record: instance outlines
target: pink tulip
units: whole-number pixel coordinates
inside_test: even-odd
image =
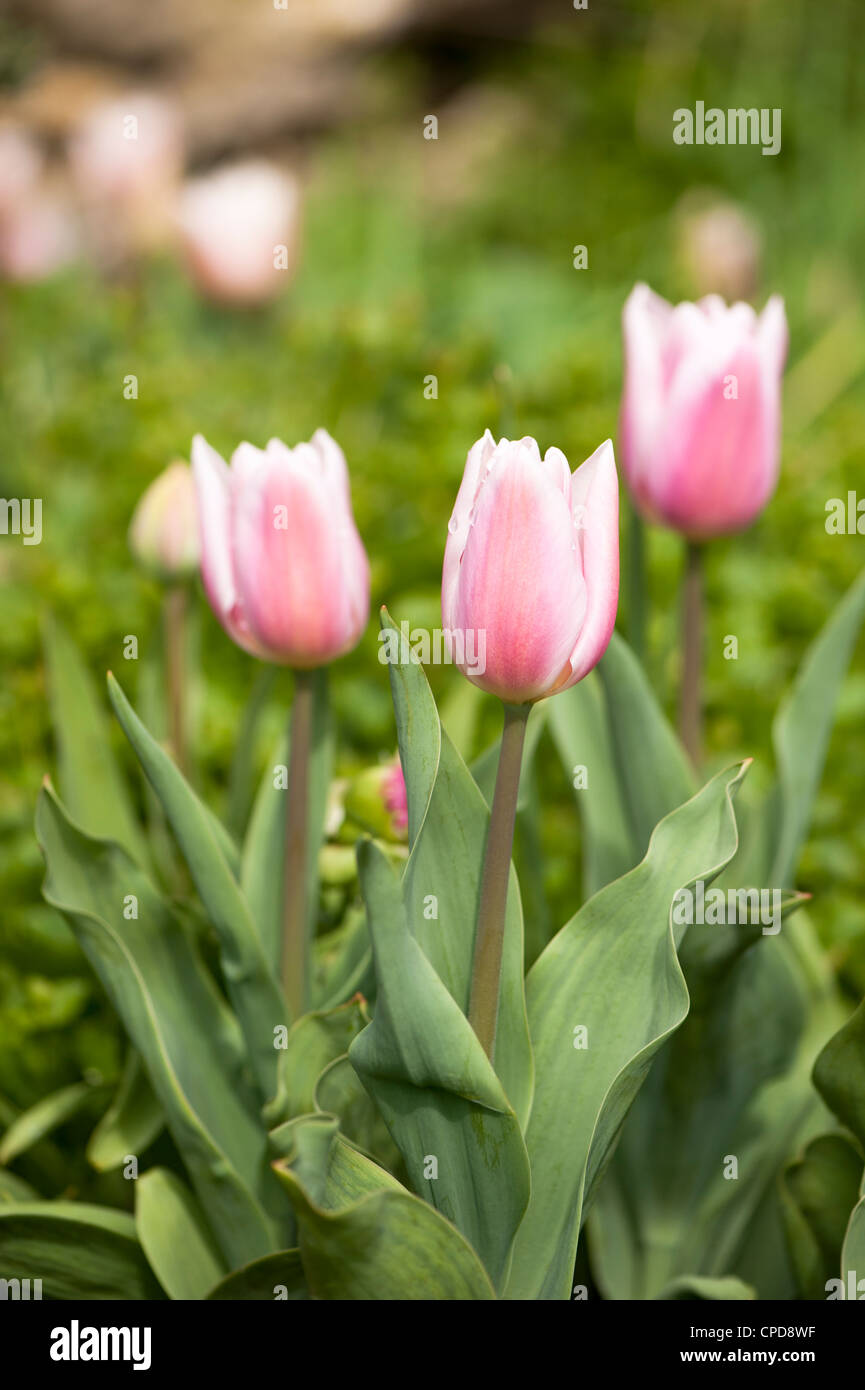
[[[148,250],[167,239],[183,163],[183,132],[180,114],[168,99],[153,92],[129,92],[115,99],[100,102],[90,109],[75,131],[69,146],[69,163],[88,226],[92,246],[100,260],[110,265],[142,250]]]
[[[199,543],[195,486],[189,465],[179,460],[169,465],[149,486],[139,500],[130,525],[129,544],[136,559],[147,569],[166,581],[181,579],[195,572],[199,562]]]
[[[304,669],[324,665],[356,645],[367,622],[369,605],[369,563],[353,519],[347,465],[341,449],[322,428],[307,442],[292,449],[272,438],[264,451],[242,442],[232,456],[230,469],[201,436],[194,437],[192,459],[198,499],[203,581],[212,609],[230,636],[245,650],[263,659]]]
[[[474,673],[464,665],[463,672],[480,687],[513,704],[536,701],[579,682],[598,662],[607,647],[615,622],[618,594],[618,485],[612,445],[607,441],[572,475],[562,450],[550,447],[542,459],[535,439],[495,442],[489,431],[471,448],[451,521],[445,554],[442,589],[443,622],[448,630],[485,636],[485,671]]]
[[[300,199],[299,185],[293,177],[265,161],[249,161],[226,167],[189,182],[183,192],[178,220],[184,254],[191,276],[203,293],[217,302],[247,306],[263,304],[284,289],[295,262],[297,252]]]
[[[781,378],[787,347],[787,331],[783,300],[772,296],[759,318],[744,302],[728,307],[716,296],[673,307],[644,285],[636,285],[624,308],[625,380],[621,427],[624,468],[637,505],[647,519],[661,522],[697,540],[742,529],[753,520],[773,493],[778,474]]]

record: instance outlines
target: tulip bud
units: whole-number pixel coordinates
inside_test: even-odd
[[[550,447],[542,459],[535,439],[495,442],[488,430],[470,451],[449,529],[443,569],[442,609],[445,628],[453,632],[474,635],[473,651],[485,651],[485,670],[460,665],[470,681],[513,705],[536,701],[580,681],[601,659],[614,627],[618,596],[618,486],[612,446],[608,440],[572,475],[562,450]]]
[[[366,769],[350,782],[345,801],[346,812],[355,821],[374,834],[393,840],[405,840],[408,824],[407,792],[401,765],[398,758],[385,765]]]
[[[189,271],[198,288],[211,299],[226,304],[253,306],[272,300],[285,286],[288,274],[293,270],[297,252],[300,197],[298,181],[266,161],[251,161],[227,167],[189,182],[183,191],[179,219],[182,244]]]
[[[683,207],[680,213],[678,233],[679,253],[697,293],[701,295],[716,293],[729,300],[750,299],[757,288],[761,246],[761,238],[755,222],[735,203],[717,201],[701,208]]]
[[[273,438],[262,451],[244,442],[233,453],[230,468],[200,435],[193,441],[192,460],[198,496],[203,582],[214,613],[233,640],[254,656],[303,669],[326,664],[356,645],[367,622],[369,605],[369,565],[352,513],[347,466],[342,450],[324,430],[318,430],[311,441],[292,448]]]
[[[759,318],[748,304],[727,305],[715,296],[673,307],[644,285],[637,285],[624,308],[625,378],[621,425],[623,464],[637,506],[647,519],[661,522],[697,540],[745,528],[765,505],[777,482],[780,423],[780,382],[788,342],[783,300],[772,296]]]
[[[185,462],[177,461],[171,464],[151,483],[138,502],[130,525],[129,542],[133,555],[143,567],[165,582],[177,581],[193,574],[198,567],[199,555],[197,508],[194,482],[191,469]]]

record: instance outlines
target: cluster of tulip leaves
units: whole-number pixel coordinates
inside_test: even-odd
[[[585,901],[558,931],[525,922],[516,870],[511,868],[496,1052],[491,1064],[467,1020],[473,939],[496,750],[468,766],[443,725],[421,665],[389,667],[409,816],[409,857],[401,866],[372,838],[356,847],[364,911],[314,943],[311,1012],[289,1019],[279,979],[284,798],[267,770],[239,838],[205,806],[110,676],[109,703],[146,777],[147,830],[113,751],[104,711],[74,645],[58,627],[48,630],[48,665],[55,696],[60,794],[46,781],[35,822],[46,865],[44,897],[65,919],[129,1036],[127,1068],[87,1146],[93,1169],[115,1173],[156,1146],[169,1158],[134,1177],[134,1212],[57,1197],[46,1200],[12,1168],[80,1107],[89,1085],[69,1086],[13,1119],[0,1142],[0,1266],[43,1281],[44,1297],[138,1299],[571,1299],[582,1230],[595,1282],[605,1298],[823,1298],[826,1280],[865,1266],[865,1005],[848,1020],[793,881],[821,774],[836,699],[865,611],[863,575],[817,637],[774,721],[776,768],[768,795],[748,797],[747,763],[722,770],[700,787],[635,658],[616,634],[596,673],[532,712],[517,820],[517,848],[537,845],[539,808],[531,756],[541,738],[553,738],[566,774],[584,764],[589,786],[577,792]],[[784,887],[782,932],[764,937],[758,925],[683,929],[672,921],[673,896],[699,880],[725,887]],[[323,675],[317,693],[310,794],[314,847],[323,825],[333,746]],[[725,1156],[736,1157],[738,1177],[725,1177]]]

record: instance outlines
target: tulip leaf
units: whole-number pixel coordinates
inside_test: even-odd
[[[682,745],[664,715],[639,663],[622,637],[615,631],[598,667],[604,690],[611,741],[622,794],[622,800],[631,828],[634,863],[642,859],[654,829],[658,822],[695,793],[695,778]]]
[[[800,1297],[808,1299],[824,1299],[827,1281],[835,1275],[841,1263],[843,1246],[851,1212],[858,1202],[863,1162],[851,1143],[841,1134],[820,1135],[809,1143],[802,1156],[788,1166],[782,1180],[783,1209],[789,1248]]]
[[[813,1058],[831,1026],[835,1008],[830,995],[811,991],[785,933],[755,937],[750,926],[689,926],[680,955],[692,997],[689,1017],[663,1050],[630,1113],[593,1214],[592,1246],[602,1289],[612,1298],[653,1298],[670,1280],[687,1275],[714,1277],[737,1275],[758,1286],[759,1297],[792,1297],[792,1272],[781,1239],[774,1240],[774,1258],[764,1258],[773,1232],[782,1233],[776,1181],[790,1153],[826,1125],[826,1115],[808,1079]],[[744,936],[743,949],[713,946],[738,932]],[[645,1153],[655,1155],[649,1181],[646,1176]],[[694,948],[699,937],[711,944]]]
[[[287,1249],[261,1258],[233,1271],[206,1294],[209,1301],[285,1301],[309,1300],[310,1295],[306,1283],[299,1249]]]
[[[253,807],[242,851],[240,882],[254,923],[275,976],[279,978],[281,967],[284,886],[285,822],[288,793],[283,785],[275,785],[274,767],[288,765],[290,750],[288,739],[283,737],[274,752],[274,759],[265,769]],[[313,719],[309,759],[308,842],[307,893],[310,938],[314,937],[318,905],[318,857],[322,839],[332,764],[332,735],[329,712],[326,668],[314,672]]]
[[[855,1283],[857,1301],[860,1301],[865,1293],[865,1244],[865,1196],[854,1207],[846,1233],[841,1258],[841,1276],[847,1291]]]
[[[139,1241],[151,1267],[167,1295],[173,1300],[200,1300],[227,1274],[226,1266],[215,1245],[200,1208],[185,1184],[174,1174],[166,1169],[154,1168],[140,1176],[135,1185],[135,1226]]]
[[[514,1234],[526,1208],[530,1183],[528,1158],[516,1116],[472,1028],[408,928],[399,885],[382,852],[369,840],[357,850],[362,887],[368,910],[378,985],[377,1004],[373,1021],[349,1047],[349,1057],[362,1082],[376,1102],[404,1160],[412,1189],[449,1217],[476,1250],[497,1288],[505,1276]]]
[[[129,1155],[141,1156],[164,1128],[164,1113],[150,1083],[140,1057],[134,1049],[130,1049],[118,1089],[111,1104],[92,1133],[87,1148],[87,1161],[99,1171],[106,1172],[120,1167]]]
[[[393,661],[389,666],[401,760],[407,787],[410,855],[402,884],[407,926],[431,967],[464,1014],[468,1007],[481,874],[490,814],[482,793],[441,727],[435,703],[422,667],[412,659],[403,664]],[[495,1064],[502,1086],[519,1120],[524,1125],[531,1102],[533,1071],[525,1007],[523,925],[516,873],[511,869],[505,930]],[[384,633],[398,633],[386,612],[381,616]]]
[[[727,1277],[712,1279],[699,1276],[681,1276],[669,1284],[657,1296],[658,1300],[673,1301],[740,1301],[756,1299],[756,1291],[749,1285],[734,1277]]]
[[[52,618],[44,622],[43,637],[53,724],[57,746],[59,788],[74,819],[96,837],[112,838],[140,863],[146,864],[144,837],[135,815],[129,791],[111,745],[109,719],[99,702],[94,683],[75,644],[62,626]]]
[[[641,865],[597,893],[556,935],[528,973],[527,996],[537,1075],[535,1098],[526,1135],[532,1170],[532,1193],[528,1211],[517,1234],[507,1297],[527,1299],[568,1299],[580,1225],[611,1154],[623,1122],[661,1044],[682,1024],[688,1010],[688,994],[676,954],[671,919],[672,900],[679,889],[716,875],[735,853],[738,838],[731,801],[745,768],[737,766],[717,775],[697,794],[658,824]]]
[[[302,1262],[311,1295],[314,1299],[384,1301],[493,1300],[494,1292],[475,1252],[453,1225],[344,1140],[327,1116],[294,1120],[294,1150],[275,1167],[297,1214]],[[330,1163],[322,1163],[322,1154],[331,1151]]]
[[[623,790],[617,773],[603,690],[598,675],[593,671],[582,681],[548,701],[550,729],[568,778],[574,787],[582,823],[584,899],[590,897],[604,886],[628,871],[638,859],[623,798]]]
[[[164,1295],[152,1273],[136,1238],[134,1219],[116,1210],[78,1202],[54,1201],[0,1205],[0,1267],[4,1277],[42,1281],[42,1298],[57,1300],[159,1300]]]
[[[162,804],[187,863],[202,902],[218,936],[221,961],[228,992],[245,1038],[250,1062],[264,1102],[272,1095],[276,1080],[276,1053],[273,1045],[274,1029],[285,1022],[285,1005],[282,992],[255,927],[246,902],[201,803],[169,756],[156,744],[136,716],[116,681],[109,675],[109,695],[118,718]]]
[[[770,882],[782,885],[792,880],[800,848],[806,837],[828,747],[837,696],[852,655],[865,613],[865,570],[847,592],[806,653],[792,687],[779,708],[772,728],[777,767],[777,787],[774,798],[775,847]]]
[[[262,717],[274,690],[280,668],[265,664],[258,664],[252,689],[243,709],[234,745],[228,781],[226,819],[229,833],[242,840],[255,795],[255,769],[257,765],[256,747]]]
[[[312,1112],[315,1107],[315,1088],[320,1075],[329,1064],[347,1053],[350,1042],[362,1031],[370,1019],[362,999],[353,999],[346,1004],[326,1011],[312,1011],[301,1018],[289,1029],[285,1048],[279,1051],[278,1087],[276,1096],[265,1108],[264,1114],[267,1124],[272,1127],[292,1118]]]
[[[43,1138],[92,1103],[95,1096],[100,1090],[87,1082],[78,1082],[45,1096],[16,1118],[6,1130],[0,1143],[0,1164],[5,1167]]]
[[[118,1012],[132,1043],[140,1054],[199,1199],[230,1264],[242,1263],[279,1247],[279,1226],[265,1214],[279,1196],[266,1169],[266,1142],[237,1029],[186,934],[146,878],[118,845],[90,838],[71,823],[51,790],[43,787],[37,807],[37,835],[48,865],[42,894],[64,915]]]
[[[814,1083],[826,1103],[838,1118],[856,1137],[865,1152],[865,1001],[863,1001],[835,1035],[829,1039],[816,1061],[814,1069]]]

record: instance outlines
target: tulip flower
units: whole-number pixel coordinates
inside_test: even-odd
[[[266,161],[248,161],[223,168],[189,182],[183,190],[178,218],[182,247],[192,280],[207,297],[219,303],[242,306],[260,305],[275,297],[286,285],[286,277],[294,268],[299,238],[300,187],[294,177]]]
[[[689,541],[684,594],[684,666],[681,719],[683,739],[693,758],[698,760],[700,740],[699,654],[701,625],[701,545],[707,539],[747,527],[765,505],[776,486],[779,463],[781,377],[787,348],[787,326],[782,299],[772,297],[759,317],[747,303],[727,307],[717,295],[673,307],[644,285],[637,285],[624,307],[625,377],[621,423],[623,466],[638,510],[645,518],[679,530]]]
[[[318,430],[310,441],[292,449],[273,438],[263,451],[243,442],[233,453],[230,468],[200,435],[193,441],[192,460],[198,494],[202,573],[205,589],[214,613],[237,645],[262,659],[302,669],[324,666],[356,645],[367,623],[369,607],[369,564],[353,519],[346,462],[341,449],[325,430]]]
[[[660,522],[698,540],[745,528],[771,497],[778,475],[781,376],[787,347],[787,329],[782,299],[772,296],[760,317],[744,302],[728,307],[714,295],[695,304],[683,303],[673,307],[644,285],[635,287],[624,308],[625,378],[621,426],[623,467],[637,505],[647,519]]]
[[[38,142],[26,129],[11,125],[0,127],[0,275],[11,281],[27,283],[45,279],[70,261],[76,249],[77,238],[75,225],[61,187],[46,175],[44,158]]]
[[[495,442],[489,431],[471,449],[451,520],[443,570],[442,609],[445,628],[485,633],[485,670],[476,674],[463,667],[472,682],[514,706],[536,701],[578,682],[597,664],[607,646],[615,621],[618,591],[618,487],[612,446],[608,440],[572,475],[562,450],[550,447],[542,460],[535,439]]]
[[[618,485],[612,446],[608,440],[572,475],[562,450],[550,448],[542,458],[535,439],[495,442],[489,431],[471,448],[451,521],[443,566],[442,607],[444,626],[452,632],[475,633],[474,651],[485,651],[484,670],[463,666],[464,673],[478,686],[497,695],[505,704],[505,721],[482,876],[468,1017],[489,1057],[494,1055],[508,881],[526,721],[533,704],[582,680],[603,656],[614,627],[618,595]]]
[[[308,983],[308,802],[309,760],[317,686],[315,671],[356,645],[367,623],[369,604],[369,563],[353,519],[346,461],[341,449],[325,430],[317,430],[311,441],[292,448],[273,438],[262,451],[245,442],[233,452],[230,468],[200,435],[193,441],[192,460],[198,499],[202,576],[207,597],[218,620],[235,642],[252,655],[295,668],[295,695],[292,710],[286,829],[283,972],[287,1001],[295,1017],[304,1009]]]
[[[188,577],[196,572],[199,562],[199,537],[195,485],[191,469],[185,462],[179,460],[172,463],[151,483],[138,502],[130,525],[129,542],[134,556],[145,569],[167,582]]]
[[[153,92],[131,91],[115,99],[99,102],[86,113],[71,138],[69,149],[70,167],[90,233],[91,242],[103,263],[113,269],[130,256],[158,245],[168,236],[183,163],[183,132],[180,114],[168,99]]]
[[[179,460],[170,464],[148,487],[137,504],[129,529],[129,548],[142,567],[165,585],[164,621],[165,673],[171,747],[179,767],[186,770],[186,689],[188,685],[186,627],[188,596],[187,582],[198,568],[199,556],[198,521],[194,479],[189,465]]]

